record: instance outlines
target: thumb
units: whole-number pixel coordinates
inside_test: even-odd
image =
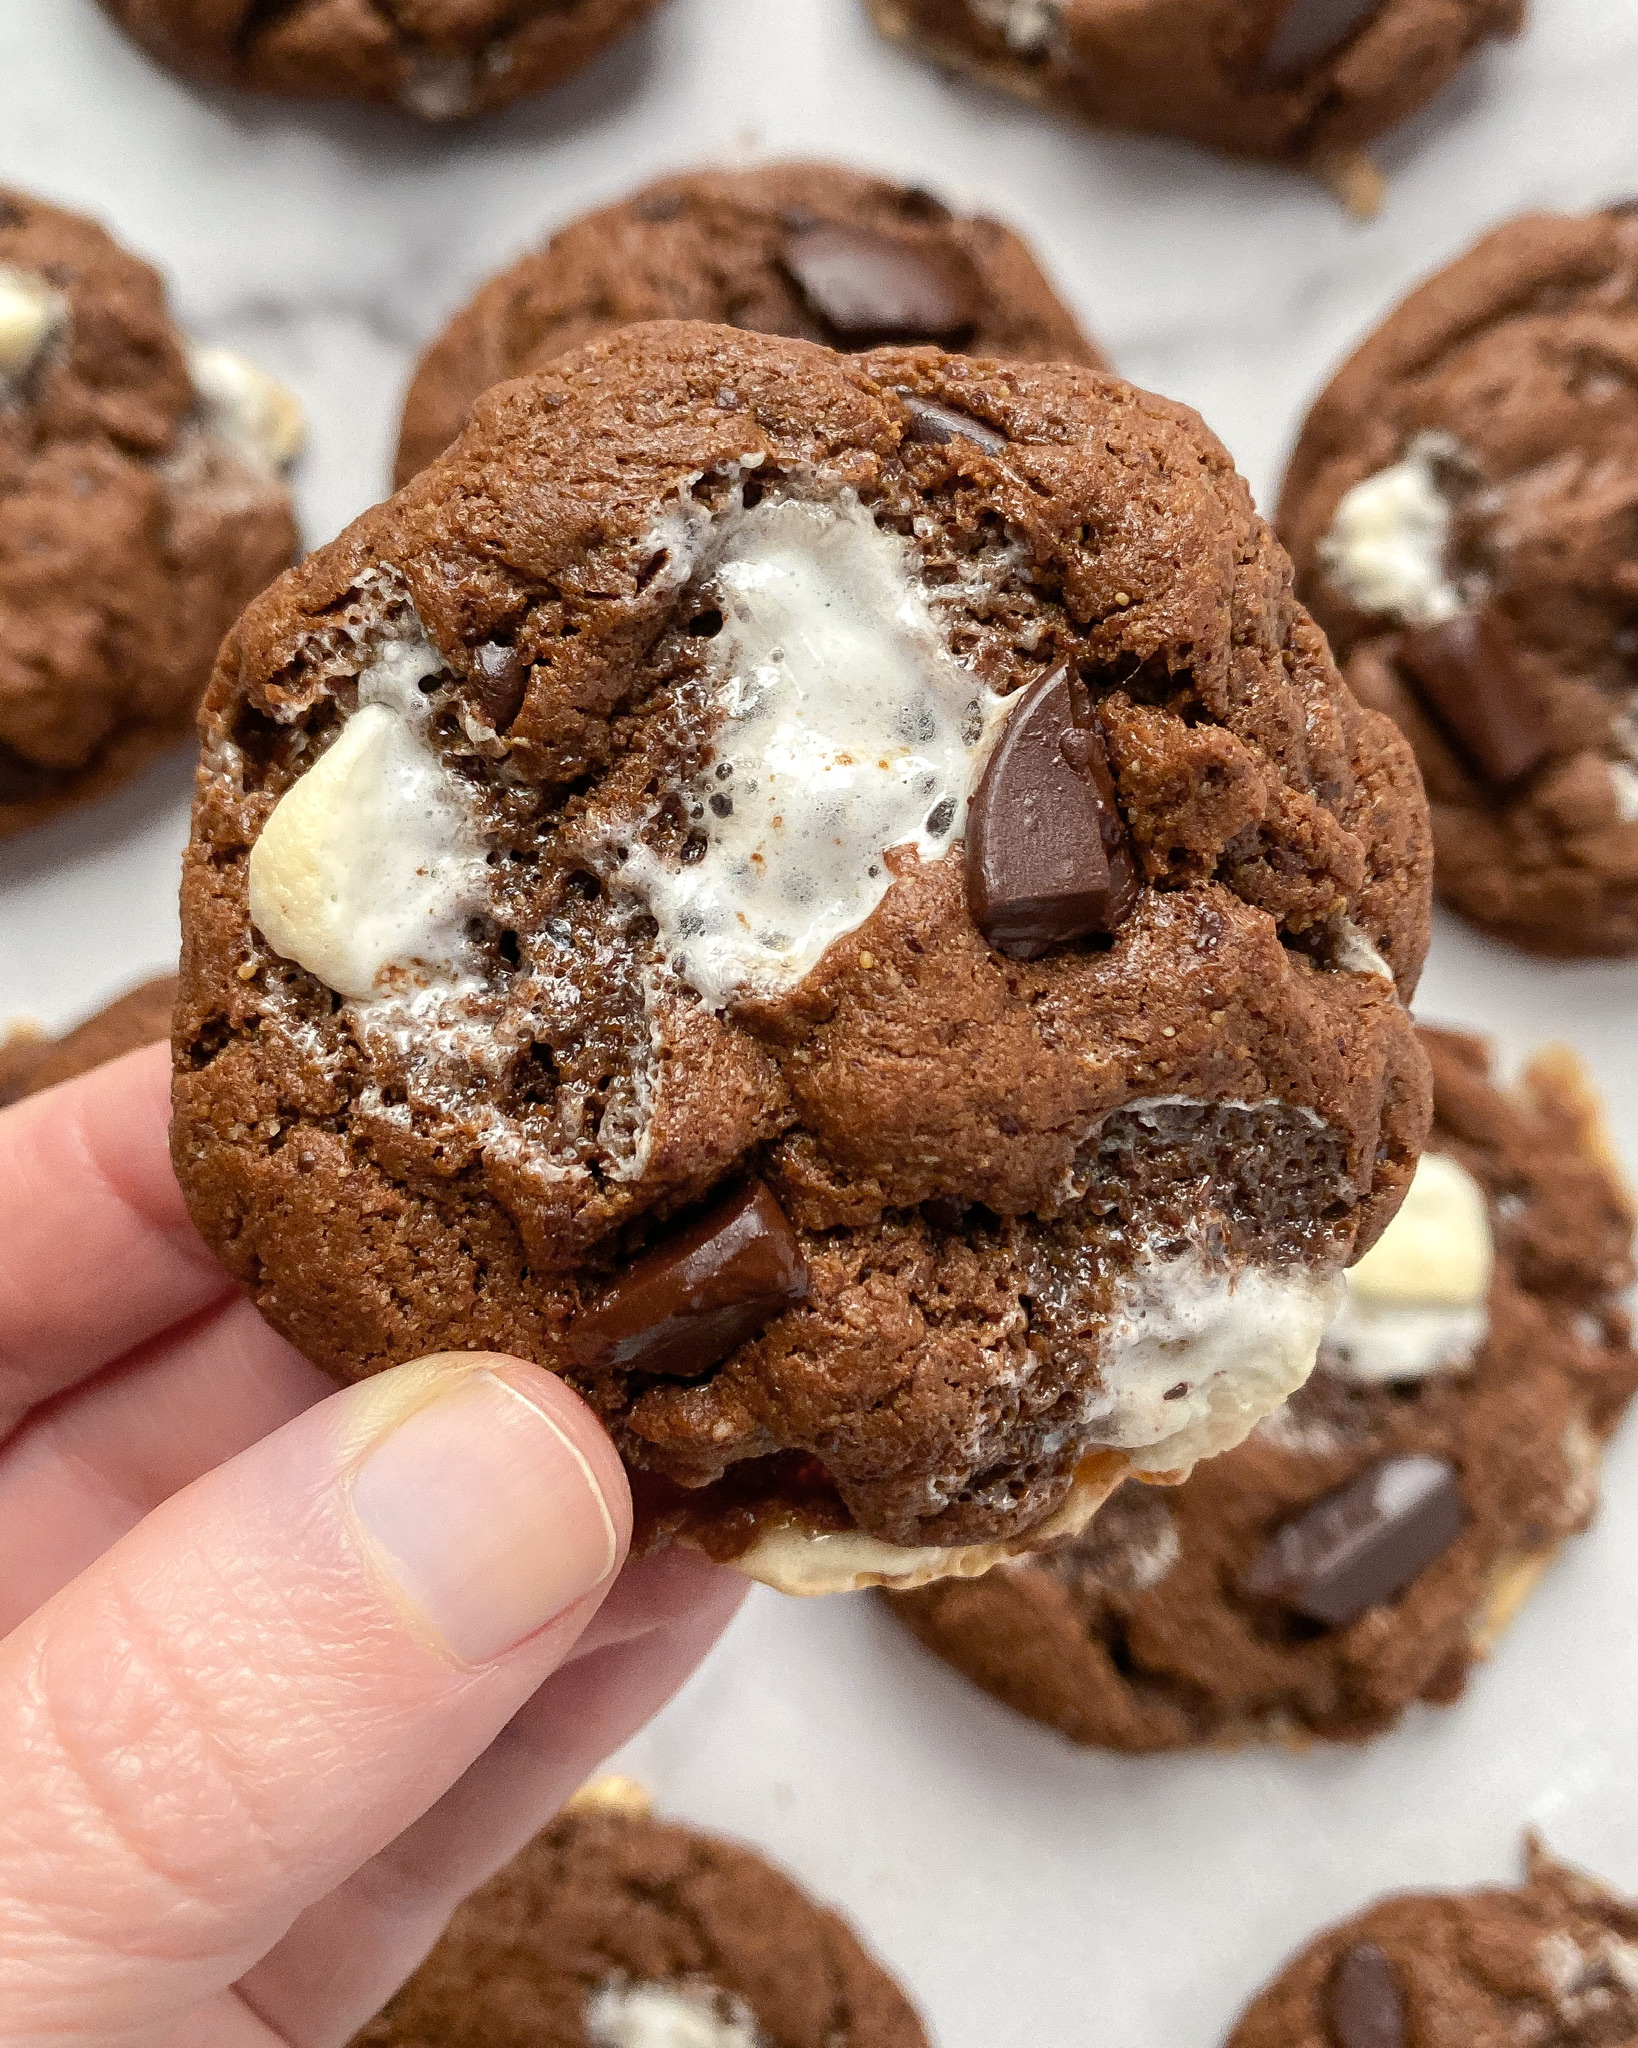
[[[192,2009],[238,1979],[304,1909],[393,1839],[459,1777],[569,1652],[614,1579],[629,1537],[629,1497],[618,1456],[586,1406],[551,1374],[516,1360],[474,1353],[422,1360],[337,1394],[167,1502],[0,1644],[0,2041],[158,2042]]]

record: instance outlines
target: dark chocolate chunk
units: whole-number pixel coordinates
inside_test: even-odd
[[[923,1215],[934,1228],[947,1232],[959,1231],[966,1221],[971,1205],[957,1197],[940,1195],[924,1201],[921,1206]]]
[[[861,349],[889,343],[934,342],[959,349],[975,331],[983,306],[982,286],[973,265],[958,248],[914,243],[864,228],[824,222],[788,236],[782,252],[781,264],[813,312],[843,348]]]
[[[570,1350],[581,1365],[593,1370],[618,1369],[679,1378],[694,1378],[710,1369],[808,1292],[808,1273],[797,1238],[770,1190],[761,1181],[750,1181],[692,1225],[646,1254],[621,1276],[600,1305],[578,1319],[569,1335]]]
[[[1423,1453],[1386,1458],[1340,1489],[1322,1498],[1276,1532],[1245,1574],[1244,1589],[1254,1597],[1267,1598],[1308,1619],[1328,1627],[1346,1627],[1372,1607],[1393,1599],[1461,1536],[1467,1520],[1454,1467],[1444,1460]]]
[[[1006,719],[968,810],[966,888],[972,919],[991,946],[1013,958],[1033,959],[1069,939],[1116,930],[1135,904],[1139,887],[1131,849],[1117,806],[1103,736],[1086,691],[1068,664],[1062,664],[1028,687]]]
[[[899,392],[911,418],[905,436],[909,441],[934,445],[945,445],[958,436],[970,440],[988,455],[998,453],[1008,445],[1006,435],[960,410],[938,404],[905,391]]]
[[[1381,0],[1292,0],[1260,60],[1259,69],[1261,83],[1288,78],[1333,55],[1381,4]]]
[[[1480,610],[1435,627],[1406,630],[1399,641],[1399,659],[1415,688],[1480,776],[1496,790],[1505,790],[1535,768],[1545,756],[1551,743],[1539,702],[1520,666],[1508,631],[1492,611]]]
[[[63,771],[34,762],[0,741],[0,803],[24,803],[41,800],[54,792],[65,779]]]
[[[469,682],[467,694],[472,707],[497,734],[505,733],[518,715],[525,697],[531,666],[528,657],[514,647],[490,641],[478,647],[473,652],[473,673]]]
[[[1336,2048],[1405,2048],[1408,2036],[1403,1988],[1393,1963],[1379,1946],[1368,1942],[1356,1945],[1339,1959],[1324,1987],[1322,1998],[1324,2019]]]

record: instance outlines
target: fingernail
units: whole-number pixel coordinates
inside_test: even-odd
[[[609,1508],[585,1457],[551,1418],[492,1371],[481,1369],[462,1376],[449,1390],[413,1412],[369,1452],[354,1474],[351,1497],[357,1523],[375,1560],[395,1587],[464,1662],[485,1664],[524,1640],[606,1579],[618,1558],[618,1538]]]

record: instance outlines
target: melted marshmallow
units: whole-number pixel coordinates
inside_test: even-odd
[[[1463,594],[1446,572],[1453,511],[1438,481],[1438,467],[1460,457],[1459,445],[1446,433],[1431,430],[1415,436],[1399,462],[1362,480],[1339,500],[1329,529],[1318,545],[1319,559],[1334,587],[1362,611],[1389,616],[1407,627],[1433,627],[1454,619],[1466,608]]]
[[[600,1987],[585,2005],[585,2025],[590,2048],[761,2048],[761,2036],[744,2004],[708,1988],[685,1985],[610,1982]]]
[[[1096,1441],[1130,1449],[1136,1469],[1157,1472],[1181,1470],[1237,1444],[1308,1377],[1341,1291],[1341,1277],[1328,1268],[1243,1266],[1221,1270],[1192,1250],[1171,1258],[1146,1261],[1121,1278],[1102,1358],[1103,1404],[1093,1417]]]
[[[388,967],[446,975],[461,959],[466,919],[486,896],[488,870],[462,786],[425,743],[426,709],[418,685],[443,665],[425,638],[388,643],[359,677],[359,704],[335,741],[277,803],[249,856],[250,916],[272,947],[345,996],[359,1000],[373,995]]]
[[[277,473],[287,467],[301,450],[305,436],[305,423],[300,405],[292,393],[250,359],[229,349],[195,345],[188,352],[190,379],[204,409],[209,428],[227,440],[256,467]]]
[[[1477,1182],[1449,1155],[1430,1153],[1423,1156],[1400,1210],[1374,1246],[1347,1275],[1345,1300],[1324,1342],[1329,1367],[1364,1384],[1418,1379],[1465,1365],[1482,1342],[1488,1326],[1488,1295],[1495,1254],[1487,1201]]]
[[[704,778],[687,796],[704,855],[691,864],[669,867],[644,846],[631,846],[617,880],[647,903],[674,971],[716,1009],[739,990],[775,995],[796,985],[835,940],[868,919],[891,885],[885,852],[909,846],[924,860],[940,857],[963,832],[968,797],[1004,709],[950,655],[914,579],[906,546],[853,498],[831,503],[773,501],[731,516],[710,557],[724,627],[711,644],[713,708],[722,716]]]
[[[988,27],[1003,36],[1009,47],[1023,55],[1037,55],[1047,48],[1057,30],[1063,9],[1063,0],[969,0],[971,11]]]
[[[46,347],[67,321],[68,301],[43,278],[11,265],[0,265],[0,385],[21,380],[32,368]]]

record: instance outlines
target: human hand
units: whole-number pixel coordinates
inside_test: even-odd
[[[418,1961],[457,1902],[524,1843],[598,1762],[664,1702],[725,1625],[745,1582],[681,1551],[622,1567],[630,1499],[618,1457],[591,1413],[563,1383],[531,1363],[486,1355],[411,1364],[341,1392],[274,1334],[232,1286],[190,1226],[167,1157],[168,1061],[156,1046],[0,1113],[0,1633],[0,2044],[12,2048],[322,2048],[345,2041]]]

